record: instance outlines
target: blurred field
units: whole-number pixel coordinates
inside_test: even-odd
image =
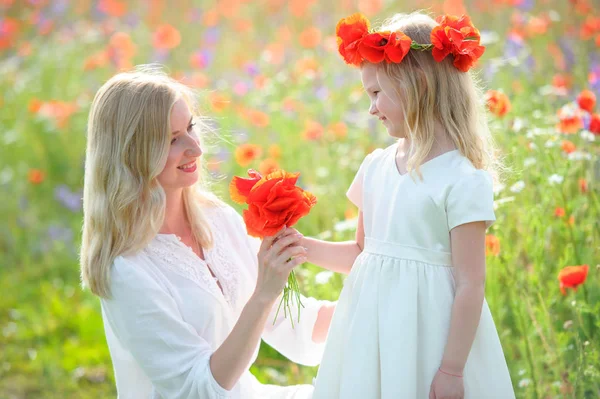
[[[590,107],[590,92],[600,97],[600,3],[596,0],[546,0],[404,1],[362,0],[319,1],[315,0],[139,1],[0,0],[0,398],[115,398],[114,382],[97,299],[79,287],[78,254],[82,216],[81,203],[87,111],[96,89],[114,73],[137,64],[155,62],[165,65],[172,75],[201,90],[201,114],[209,117],[217,135],[208,135],[204,162],[214,179],[214,188],[230,204],[225,188],[232,176],[252,167],[263,171],[275,166],[302,173],[300,185],[318,195],[319,205],[297,226],[304,234],[338,240],[352,237],[356,211],[344,194],[365,154],[391,143],[382,126],[367,114],[368,98],[362,93],[358,72],[345,66],[337,53],[334,35],[337,20],[360,9],[377,22],[395,13],[428,7],[433,13],[468,11],[488,48],[477,71],[486,88],[507,94],[490,113],[490,124],[510,171],[496,188],[497,222],[489,231],[487,294],[519,398],[600,398],[600,125],[599,106]],[[281,384],[310,383],[317,369],[292,365],[265,344],[253,371],[262,381]],[[299,272],[304,293],[326,299],[336,299],[343,279],[310,265]],[[589,265],[588,277],[578,289],[560,293],[558,274],[565,266]]]

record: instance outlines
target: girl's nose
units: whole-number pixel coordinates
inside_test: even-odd
[[[374,102],[372,102],[369,109],[369,113],[372,115],[376,115],[376,114],[378,111],[376,107]]]

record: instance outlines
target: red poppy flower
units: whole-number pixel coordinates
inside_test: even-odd
[[[362,62],[362,57],[359,51],[359,46],[362,39],[369,32],[369,22],[365,16],[360,13],[356,13],[348,17],[341,19],[336,26],[336,33],[339,51],[346,63],[359,67]]]
[[[379,32],[366,35],[360,43],[359,48],[360,54],[368,61],[374,63],[378,63],[384,60],[390,63],[397,63],[401,62],[411,48],[412,40],[408,36],[401,32]]]
[[[230,192],[232,199],[237,202],[244,202],[248,204],[248,209],[243,211],[243,217],[248,233],[252,236],[261,238],[274,235],[285,226],[291,227],[302,217],[308,214],[310,210],[316,203],[316,197],[311,193],[305,191],[295,185],[300,173],[289,173],[282,170],[275,171],[257,180],[261,176],[257,171],[249,170],[250,180],[235,176],[230,185]]]
[[[584,90],[578,95],[577,99],[577,102],[580,108],[586,111],[591,113],[594,109],[596,104],[596,97],[594,93],[592,91],[588,90]]]
[[[590,121],[589,130],[591,132],[595,135],[600,135],[600,114],[592,114]]]
[[[579,266],[568,266],[564,268],[560,271],[558,275],[558,279],[560,283],[560,289],[562,294],[566,296],[566,289],[570,288],[576,291],[579,285],[583,284],[587,277],[589,266],[587,265],[583,265]]]
[[[511,110],[511,104],[506,94],[495,90],[490,90],[486,93],[485,98],[487,105],[488,110],[495,115],[499,117],[502,117]]]
[[[457,17],[451,16],[444,16],[436,20],[440,25],[433,28],[430,37],[433,45],[432,54],[436,61],[440,62],[450,54],[454,56],[454,66],[463,72],[467,72],[481,56],[485,52],[485,47],[480,45],[480,33],[472,24],[468,16]]]

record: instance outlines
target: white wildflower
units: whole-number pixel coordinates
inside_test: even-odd
[[[525,187],[525,182],[521,180],[519,180],[510,187],[510,191],[514,193],[518,193],[522,191]]]
[[[580,151],[575,151],[567,155],[568,159],[572,161],[589,160],[593,159],[592,158],[591,154]]]
[[[564,329],[568,329],[573,325],[573,321],[572,320],[568,320],[564,322],[563,327]]]
[[[493,186],[493,190],[494,194],[498,194],[504,190],[506,186],[504,184],[498,183]]]
[[[321,285],[327,284],[333,275],[333,272],[329,271],[322,271],[315,276],[315,280],[316,284]]]
[[[337,223],[334,226],[334,230],[337,232],[342,232],[355,230],[357,226],[358,220],[358,218],[354,218],[352,219],[347,219]]]
[[[514,132],[518,132],[522,130],[524,126],[524,122],[522,118],[517,118],[519,117],[515,118],[513,122],[512,129]]]
[[[519,387],[523,388],[529,386],[531,382],[531,379],[527,378],[525,378],[520,381],[519,382]]]
[[[553,174],[548,178],[548,182],[553,185],[562,183],[564,179],[564,177],[557,174]]]
[[[321,178],[324,178],[328,176],[329,174],[329,169],[325,167],[318,167],[316,171],[316,175]]]
[[[326,240],[332,238],[332,232],[328,230],[327,230],[320,233],[315,237],[322,240]]]
[[[556,22],[560,21],[561,19],[561,17],[559,13],[555,10],[550,10],[548,13],[548,15],[551,21]]]
[[[591,132],[588,130],[582,130],[580,134],[581,138],[586,141],[590,142],[594,142],[596,140],[596,136]]]

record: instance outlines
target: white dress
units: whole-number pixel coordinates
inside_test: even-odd
[[[399,175],[395,161],[397,143],[383,150],[379,148],[365,158],[347,194],[350,200],[362,210],[365,236],[364,249],[357,258],[345,282],[333,318],[325,350],[315,383],[314,399],[427,399],[433,379],[441,363],[449,330],[455,287],[451,257],[450,230],[456,226],[473,221],[486,221],[489,227],[494,220],[492,183],[488,173],[477,169],[457,150],[445,153],[421,165],[422,183],[417,176]],[[514,399],[514,392],[500,342],[488,305],[484,300],[480,323],[464,371],[465,399]]]
[[[101,299],[103,321],[114,369],[119,399],[185,398],[190,399],[256,399],[311,398],[313,385],[282,387],[260,384],[249,371],[245,372],[235,387],[230,391],[223,389],[213,377],[209,365],[209,358],[228,336],[255,287],[257,276],[257,254],[260,241],[247,236],[241,217],[230,207],[206,209],[206,213],[214,236],[215,247],[205,252],[205,257],[222,286],[222,293],[203,261],[175,235],[158,235],[145,249],[134,255],[117,257],[111,270],[111,299]],[[274,326],[274,308],[268,318],[262,339],[294,362],[313,366],[319,364],[325,344],[315,344],[312,340],[312,332],[320,307],[327,302],[305,297],[300,322],[292,329],[290,321],[281,316]],[[248,365],[248,371],[259,350],[258,344],[253,358]]]

